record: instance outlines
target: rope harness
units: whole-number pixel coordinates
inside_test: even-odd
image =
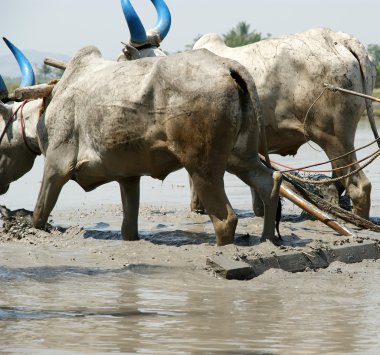
[[[374,141],[361,147],[324,162],[313,164],[299,168],[294,168],[274,161],[270,161],[279,166],[286,168],[285,170],[279,170],[279,172],[289,178],[302,183],[317,184],[321,185],[324,184],[330,184],[347,178],[359,172],[373,162],[376,158],[380,156],[380,149],[377,150],[364,158],[353,162],[347,165],[331,169],[323,170],[307,170],[308,168],[326,164],[343,158],[349,155],[367,147],[379,141],[379,136]],[[290,173],[288,172],[297,171],[313,173],[332,172],[338,171],[353,166],[366,160],[369,159],[367,162],[358,168],[346,174],[339,177],[319,180],[312,180],[300,177]],[[325,87],[309,108],[306,113],[304,121],[304,134],[306,142],[310,139],[307,134],[306,124],[309,113],[312,108],[327,90],[337,91],[337,90],[369,99],[380,102],[379,99],[366,95],[325,84]],[[315,148],[310,145],[311,148],[315,149]]]
[[[24,100],[17,108],[11,116],[10,116],[5,125],[2,133],[0,137],[0,145],[5,135],[7,130],[13,120],[17,119],[17,114],[20,110],[20,125],[21,135],[24,143],[27,148],[31,153],[39,155],[40,154],[32,149],[27,141],[26,137],[25,128],[25,123],[23,117],[23,109],[25,105],[30,101],[28,100]]]

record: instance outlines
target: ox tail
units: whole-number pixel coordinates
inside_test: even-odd
[[[267,140],[265,132],[265,124],[261,106],[256,86],[254,81],[252,77],[248,71],[244,67],[240,66],[238,67],[230,68],[230,74],[242,91],[249,95],[252,104],[258,124],[259,129],[260,145],[262,148],[262,152],[265,158],[266,164],[269,167],[271,167],[271,163],[269,157]]]
[[[346,47],[358,61],[361,73],[362,78],[362,82],[364,90],[364,94],[368,95],[372,95],[376,74],[375,66],[364,47],[359,41],[352,37],[350,39],[343,41]],[[380,144],[379,135],[377,129],[371,100],[365,99],[367,115],[373,134],[375,138],[380,149]]]

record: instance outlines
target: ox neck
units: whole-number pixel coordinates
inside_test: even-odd
[[[14,116],[12,129],[14,132],[18,131],[17,137],[22,140],[22,142],[25,146],[29,152],[35,155],[40,155],[41,151],[38,143],[37,132],[37,125],[39,118],[39,111],[41,104],[40,100],[36,100],[30,101],[26,101],[19,103],[13,103],[13,112]]]

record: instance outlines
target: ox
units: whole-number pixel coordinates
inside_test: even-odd
[[[221,37],[216,34],[208,34],[200,38],[194,45],[194,49],[205,48],[220,56],[236,60],[246,67],[255,81],[262,106],[269,152],[284,155],[295,155],[299,147],[310,139],[323,149],[327,156],[331,159],[354,150],[354,141],[356,129],[361,116],[366,108],[376,139],[378,136],[375,125],[370,101],[348,95],[326,92],[321,95],[324,83],[333,84],[337,86],[370,95],[373,87],[374,66],[362,44],[351,35],[322,28],[292,35],[264,40],[253,44],[235,48],[227,47]],[[371,185],[363,171],[341,180],[353,203],[353,212],[362,217],[369,219]],[[332,163],[333,168],[349,165],[356,161],[356,153],[351,154]],[[333,174],[337,176],[345,175],[360,166],[356,163]],[[202,209],[195,193],[192,193],[192,209]],[[263,213],[258,199],[254,199],[254,212],[259,215]],[[305,123],[305,117],[310,107],[311,109]]]
[[[322,93],[324,83],[332,83],[338,86],[370,94],[373,86],[374,67],[365,49],[358,40],[347,34],[325,29],[313,29],[303,33],[271,39],[238,48],[228,48],[219,35],[211,34],[205,35],[196,42],[194,49],[205,48],[218,55],[238,61],[248,69],[255,81],[263,108],[269,152],[284,155],[295,155],[299,147],[310,139],[318,144],[330,159],[354,150],[354,138],[358,122],[366,106],[376,139],[377,135],[370,101],[332,93],[324,93],[311,110],[305,123],[306,114],[315,100]],[[120,56],[119,60],[131,59],[164,54],[157,46],[159,42],[152,39],[152,30],[145,31],[129,0],[121,0],[125,17],[131,33],[131,40],[124,50],[124,56]],[[341,181],[352,199],[354,213],[365,218],[369,219],[371,185],[364,173],[360,172]],[[165,18],[158,18],[157,23],[170,25],[170,12],[162,0],[157,0],[153,2],[162,8],[160,14]],[[343,159],[332,162],[332,168],[353,164],[357,156],[353,153]],[[205,211],[192,187],[191,210],[199,212]],[[251,189],[254,204],[255,215],[263,216],[263,209],[260,201]],[[338,171],[334,176],[344,175],[358,168],[358,164],[354,164],[349,167]],[[166,35],[169,28],[165,26],[161,31]],[[266,151],[261,146],[259,151]],[[155,39],[161,37],[156,34]]]
[[[263,165],[258,159],[258,138],[261,115],[255,84],[247,70],[237,62],[217,56],[206,50],[193,51],[167,57],[145,58],[137,61],[115,62],[105,60],[95,47],[86,47],[78,52],[69,63],[63,76],[53,91],[51,100],[37,127],[39,144],[45,157],[43,178],[33,217],[34,226],[43,228],[64,184],[72,178],[85,190],[89,191],[104,183],[116,181],[120,184],[124,216],[122,226],[122,237],[127,240],[138,239],[139,180],[144,174],[162,180],[171,172],[184,167],[188,172],[213,224],[218,246],[233,242],[237,218],[225,194],[223,183],[224,171],[228,170],[257,191],[264,204],[265,214],[262,240],[268,239],[275,242],[275,218],[281,177]]]
[[[35,158],[40,152],[36,136],[36,127],[42,100],[35,100],[24,104],[11,101],[6,103],[0,102],[0,130],[1,134],[0,143],[0,194],[6,193],[10,183],[16,180],[25,174],[32,168]],[[30,63],[20,50],[4,37],[4,40],[14,55],[20,67],[22,75],[21,87],[35,85],[35,79],[32,67]],[[0,75],[0,99],[8,102],[8,91]]]

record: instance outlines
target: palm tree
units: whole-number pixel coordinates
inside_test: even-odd
[[[223,35],[226,45],[230,47],[237,47],[256,42],[260,41],[271,36],[267,33],[267,37],[263,37],[261,33],[257,32],[256,30],[250,31],[250,25],[243,21],[238,23],[236,27],[231,30],[227,33]]]

